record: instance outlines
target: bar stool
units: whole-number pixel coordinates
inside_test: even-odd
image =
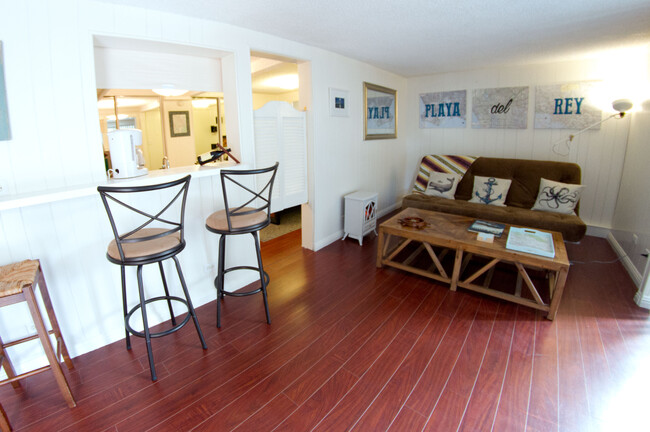
[[[0,386],[11,383],[14,388],[19,388],[19,380],[44,372],[51,370],[58,386],[69,407],[74,408],[76,404],[66,378],[59,363],[59,358],[62,358],[69,370],[74,368],[61,334],[59,325],[51,303],[41,266],[39,260],[26,260],[21,262],[7,265],[0,267],[0,307],[6,306],[21,302],[26,302],[37,333],[38,334],[30,336],[11,342],[5,342],[0,339],[0,365],[5,371],[7,378],[0,382]],[[16,374],[5,348],[31,341],[39,339],[48,360],[48,365],[26,373]],[[36,290],[38,286],[52,330],[47,331],[36,297]],[[55,335],[57,343],[57,349],[55,354],[49,335]],[[4,415],[4,411],[0,414]]]
[[[271,324],[266,289],[270,278],[263,268],[259,242],[258,231],[269,225],[270,220],[272,189],[279,163],[272,166],[267,168],[247,170],[221,170],[220,175],[225,209],[211,214],[206,220],[206,227],[208,231],[221,235],[219,242],[219,251],[218,274],[214,282],[217,289],[217,328],[221,327],[221,302],[225,295],[239,297],[252,295],[261,292],[263,296],[267,323]],[[236,266],[225,269],[226,236],[240,234],[251,234],[254,240],[256,251],[258,267],[248,266]],[[246,292],[228,292],[224,290],[224,275],[234,270],[252,270],[258,272],[260,276],[260,287]],[[228,190],[245,195],[244,204],[231,207],[233,199],[228,196]],[[243,184],[246,177],[253,177],[258,185],[263,185],[258,192]]]
[[[145,186],[119,187],[99,186],[98,191],[107,212],[115,239],[109,243],[106,256],[109,262],[120,265],[126,340],[127,351],[131,349],[130,335],[145,338],[152,381],[157,379],[151,343],[151,339],[168,335],[179,330],[192,318],[203,349],[207,347],[196,316],[177,256],[186,246],[184,235],[184,217],[187,194],[191,177],[189,175],[178,180],[165,183]],[[159,301],[167,302],[172,325],[169,329],[153,333],[149,329],[146,304]],[[144,290],[142,273],[143,265],[158,263],[165,295],[147,299]],[[170,258],[174,261],[185,299],[170,295],[163,268],[162,262]],[[125,271],[126,266],[136,266],[139,296],[139,302],[128,311]],[[172,302],[182,303],[187,309],[188,313],[180,323],[176,322]],[[142,312],[143,332],[134,330],[130,324],[130,318],[138,309]],[[146,210],[134,207],[136,203],[140,207],[148,206],[153,208]],[[119,213],[120,219],[114,218],[114,212]]]

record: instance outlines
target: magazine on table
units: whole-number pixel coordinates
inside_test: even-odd
[[[511,227],[508,236],[506,247],[508,249],[515,250],[538,255],[550,258],[554,258],[555,254],[555,250],[552,235],[547,232],[539,231],[527,228],[521,228]]]
[[[506,226],[503,224],[492,222],[480,220],[475,220],[468,229],[468,231],[472,232],[492,234],[496,237],[500,237],[502,234]]]

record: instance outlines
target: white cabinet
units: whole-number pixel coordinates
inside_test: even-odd
[[[361,246],[363,241],[363,236],[372,231],[376,234],[376,212],[378,196],[377,192],[362,191],[358,191],[344,196],[344,239],[349,236],[358,240]]]

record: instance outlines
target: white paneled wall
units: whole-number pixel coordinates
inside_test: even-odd
[[[571,145],[568,156],[561,156],[553,152],[554,145],[567,139],[576,130],[547,130],[534,128],[535,86],[589,80],[603,80],[606,76],[601,66],[603,61],[587,60],[582,61],[459,72],[409,79],[407,104],[411,109],[409,118],[405,120],[410,142],[408,163],[411,173],[407,177],[405,187],[410,186],[419,159],[425,154],[461,154],[477,156],[565,161],[579,164],[582,169],[582,181],[586,186],[580,205],[580,215],[587,224],[593,227],[611,228],[622,171],[629,125],[629,116],[622,119],[612,119],[602,124],[600,130],[590,130],[576,137]],[[484,88],[515,87],[513,86],[529,86],[528,128],[519,130],[495,129],[473,129],[471,125],[472,89]],[[460,129],[419,129],[418,117],[419,94],[424,93],[454,90],[468,90],[467,127]],[[604,111],[603,118],[612,113]]]

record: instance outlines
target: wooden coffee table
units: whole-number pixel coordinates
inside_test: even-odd
[[[552,232],[555,249],[555,257],[551,258],[510,250],[505,247],[510,226],[506,225],[506,229],[500,238],[495,238],[493,243],[480,242],[476,240],[477,234],[466,230],[475,218],[410,208],[409,207],[380,225],[377,258],[377,267],[390,266],[450,284],[450,289],[454,291],[459,287],[495,297],[548,312],[547,318],[553,321],[560,303],[570,265],[561,233]],[[518,275],[514,294],[509,293],[490,288],[491,278],[495,265],[500,262],[510,263],[516,267]],[[530,269],[544,271],[548,280],[549,302],[544,301],[528,272]],[[426,226],[420,229],[402,226],[398,221],[407,217],[420,217],[426,222]],[[463,274],[467,266],[473,259],[474,265],[481,256],[487,263],[481,262],[479,269],[468,275]],[[455,253],[453,267],[445,269],[443,265],[444,254]],[[432,264],[427,268],[413,266],[414,261],[421,260],[424,252]],[[527,287],[533,299],[521,296],[522,285]],[[486,273],[483,285],[479,285],[474,282]]]

